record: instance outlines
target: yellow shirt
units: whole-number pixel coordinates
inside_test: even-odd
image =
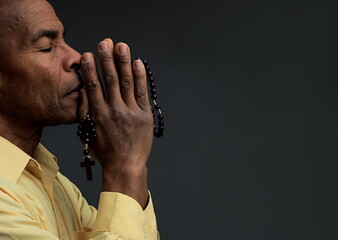
[[[60,173],[55,157],[39,143],[32,157],[28,155],[19,148],[0,136],[0,239],[50,240],[60,239],[65,240],[81,239],[112,240],[153,240],[158,239],[156,221],[151,196],[147,208],[143,211],[137,201],[121,193],[109,192],[101,192],[98,210],[88,205],[76,186]]]

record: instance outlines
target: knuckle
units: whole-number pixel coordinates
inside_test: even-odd
[[[93,119],[96,126],[104,127],[106,126],[110,126],[110,125],[107,121],[106,112],[105,110],[99,107],[93,107],[92,106],[91,111],[93,115]]]
[[[136,126],[141,127],[145,125],[146,125],[146,123],[145,119],[141,118],[139,118],[138,120],[137,118],[136,125]]]
[[[118,81],[118,80],[114,75],[114,74],[108,72],[105,77],[104,80],[106,86],[109,87],[113,85],[116,85]]]
[[[94,122],[96,122],[96,123],[101,121],[102,111],[99,107],[95,106],[94,106],[92,107],[91,108],[91,114],[92,112]]]
[[[133,86],[133,81],[131,77],[127,76],[123,78],[122,77],[121,83],[121,87],[127,89],[131,89]]]
[[[99,82],[94,79],[88,79],[87,82],[86,87],[91,90],[95,90],[100,88],[100,86]]]
[[[127,113],[127,112],[124,108],[118,107],[110,109],[110,117],[113,121],[116,120],[118,121],[122,119],[123,122],[125,118],[125,116]]]
[[[146,79],[146,73],[142,71],[137,70],[135,71],[134,72],[135,79],[137,79],[139,81],[145,81]]]
[[[106,124],[107,121],[106,120],[103,114],[103,113],[102,109],[98,108],[95,108],[93,111],[92,109],[93,115],[95,112],[96,116],[94,120],[95,124],[98,125],[103,126],[101,125],[105,126],[109,126],[110,125]]]
[[[130,125],[132,125],[135,129],[135,127],[138,128],[144,125],[145,123],[145,119],[141,116],[135,113],[130,113],[128,119],[129,117]]]
[[[150,124],[150,126],[153,126],[154,120],[154,118],[151,112],[149,112],[146,114],[146,118],[147,124]]]
[[[143,87],[141,87],[137,89],[135,94],[137,98],[145,98],[146,96],[146,89]]]
[[[126,64],[130,65],[131,63],[131,61],[129,57],[123,56],[124,57],[120,57],[119,60],[119,64],[122,65],[126,65]]]
[[[147,129],[151,130],[153,127],[153,121],[154,121],[151,113],[143,112],[144,111],[126,110],[121,110],[115,109],[112,114],[111,116],[111,120],[112,120],[116,123],[119,128],[128,130],[129,131],[135,131],[135,129]]]
[[[152,114],[143,113],[142,115],[138,117],[137,121],[137,125],[140,127],[148,127],[152,128],[153,127],[153,123],[154,119],[153,120]]]
[[[91,72],[94,71],[95,68],[94,67],[92,64],[86,64],[85,69],[87,72]]]
[[[113,59],[112,55],[107,52],[106,52],[102,54],[101,57],[101,61],[104,62],[109,62],[113,60]]]

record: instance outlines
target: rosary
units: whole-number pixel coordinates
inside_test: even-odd
[[[84,161],[80,164],[82,168],[85,167],[86,169],[87,180],[92,180],[93,178],[92,174],[91,167],[95,165],[95,163],[90,157],[88,148],[88,144],[94,143],[97,137],[96,132],[95,125],[90,112],[89,112],[84,119],[81,120],[79,124],[77,134],[81,140],[84,144],[84,148],[83,152],[84,156],[83,159]],[[150,90],[150,97],[152,100],[153,105],[151,109],[154,119],[154,136],[159,137],[163,136],[164,126],[164,117],[162,113],[160,105],[157,102],[157,98],[155,80],[152,72],[151,71],[147,60],[142,60],[146,70],[147,79],[149,84]],[[156,121],[156,114],[157,116],[157,124]]]

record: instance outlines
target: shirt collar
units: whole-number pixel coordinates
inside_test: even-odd
[[[23,151],[18,147],[10,142],[6,139],[0,136],[0,165],[1,163],[0,172],[0,176],[4,178],[13,182],[16,182],[26,167],[30,160],[37,162],[36,167],[41,169],[39,163],[44,165],[57,172],[59,168],[57,164],[57,160],[55,156],[50,153],[43,145],[39,143],[36,148],[32,156],[32,157]]]

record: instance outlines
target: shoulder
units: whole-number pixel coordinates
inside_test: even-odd
[[[16,182],[14,182],[0,176],[0,213],[4,214],[9,212],[14,213],[20,215],[29,216],[33,218],[36,217],[33,210],[35,204],[31,200],[30,195],[28,195],[26,191]]]
[[[16,201],[21,201],[19,200],[25,197],[25,193],[18,183],[7,179],[1,176],[0,177],[0,201],[3,202],[3,199],[7,199],[8,198],[12,199]]]

